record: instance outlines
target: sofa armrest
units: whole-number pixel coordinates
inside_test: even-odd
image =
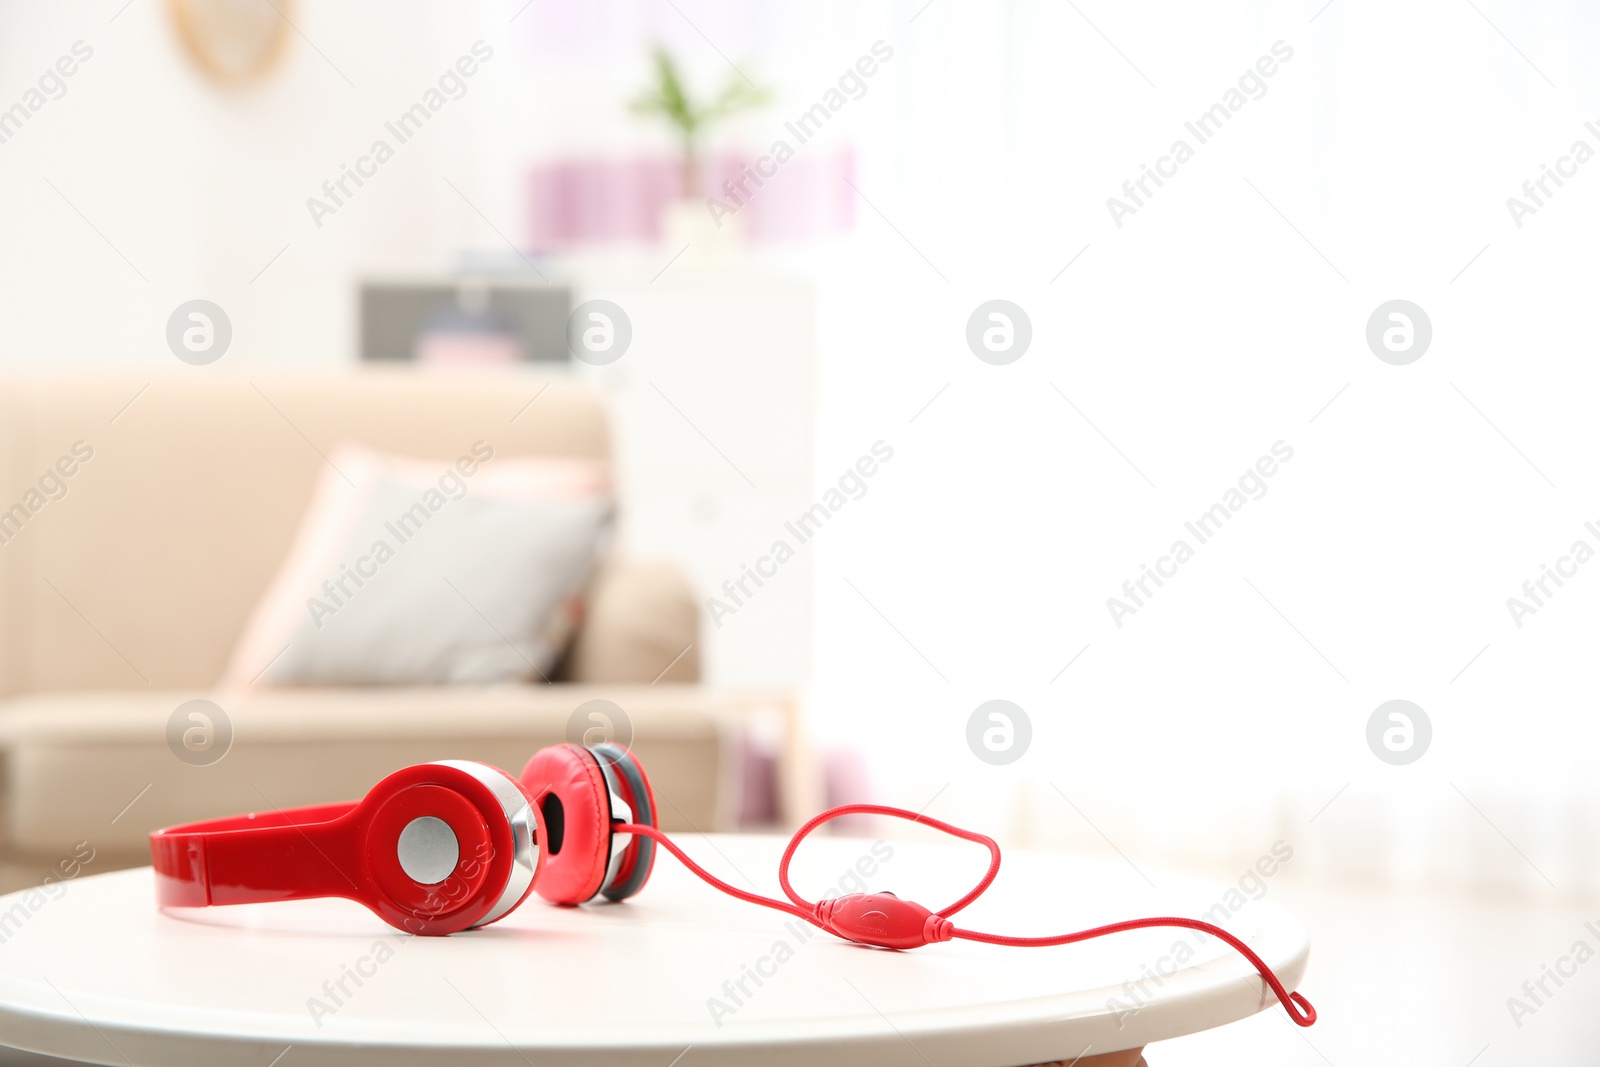
[[[701,680],[699,605],[687,577],[673,565],[660,562],[614,561],[603,569],[592,588],[587,611],[560,673],[560,680],[583,684],[692,684]]]

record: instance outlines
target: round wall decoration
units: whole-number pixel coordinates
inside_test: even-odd
[[[241,85],[260,80],[274,68],[284,53],[293,28],[290,22],[292,0],[169,0],[169,5],[180,39],[189,55],[207,76],[220,84]]]

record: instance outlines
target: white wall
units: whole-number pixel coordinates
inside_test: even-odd
[[[1591,235],[1600,221],[1600,163],[1591,163],[1522,230],[1504,202],[1579,137],[1600,104],[1593,67],[1580,58],[1593,18],[1578,4],[1485,6],[1526,58],[1469,6],[1340,3],[1312,21],[1318,5],[941,4],[895,13],[896,59],[852,118],[863,156],[861,236],[823,263],[820,477],[866,440],[891,437],[898,455],[858,514],[819,550],[817,708],[833,735],[873,751],[881,792],[915,808],[926,801],[1026,839],[1110,852],[1106,845],[1232,866],[1280,836],[1294,840],[1306,870],[1343,877],[1581,897],[1597,890],[1593,646],[1600,586],[1585,572],[1519,631],[1505,602],[1600,514],[1588,467],[1595,450]],[[1105,604],[1278,439],[1296,449],[1267,492],[1120,629]],[[1296,50],[1268,87],[1120,229],[1105,204],[1280,38]],[[1015,700],[1033,717],[1034,746],[1018,764],[989,768],[968,752],[962,728],[975,706],[993,697]],[[1007,368],[980,364],[961,336],[971,309],[994,296],[1015,300],[1032,315],[1034,348]],[[1372,309],[1395,296],[1418,301],[1434,319],[1433,349],[1409,368],[1379,363],[1362,336]],[[1417,701],[1434,720],[1434,746],[1418,764],[1391,768],[1366,748],[1365,722],[1383,700]]]
[[[79,39],[94,50],[59,100],[51,101],[0,149],[0,318],[5,324],[0,363],[167,363],[162,334],[169,311],[185,300],[203,296],[223,306],[235,325],[235,363],[326,365],[352,358],[354,339],[352,281],[365,266],[446,265],[465,246],[497,247],[500,241],[447,184],[447,178],[510,233],[517,226],[509,180],[482,181],[482,141],[473,125],[474,109],[504,86],[514,62],[502,18],[487,18],[489,4],[300,3],[291,10],[306,39],[292,39],[283,68],[258,87],[230,91],[208,83],[181,51],[165,4],[138,0],[119,12],[120,3],[69,5],[9,3],[0,8],[0,99],[7,107]],[[447,105],[339,213],[315,225],[305,201],[368,149],[386,121],[413,103],[479,38],[497,50],[458,100]]]

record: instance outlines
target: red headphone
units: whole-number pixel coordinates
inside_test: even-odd
[[[554,904],[577,905],[601,895],[618,902],[638,892],[650,876],[657,842],[705,882],[735,898],[785,912],[846,939],[883,948],[906,949],[955,938],[1018,947],[1061,945],[1144,927],[1181,927],[1206,933],[1229,944],[1253,965],[1297,1025],[1311,1026],[1318,1016],[1308,999],[1288,991],[1262,959],[1236,936],[1210,923],[1175,916],[1135,919],[1050,937],[1015,937],[961,929],[949,918],[979,898],[997,876],[1002,854],[994,839],[905,809],[865,804],[838,806],[815,817],[794,833],[781,858],[777,875],[787,901],[740,890],[708,873],[659,830],[653,791],[638,759],[620,746],[562,744],[537,751],[518,779],[485,763],[450,760],[408,767],[386,777],[361,801],[259,813],[168,828],[150,834],[158,900],[162,907],[191,907],[325,897],[354,899],[403,932],[443,935],[492,923],[518,906],[533,891]],[[991,863],[983,879],[960,900],[935,912],[889,893],[855,894],[815,903],[804,900],[789,883],[788,867],[802,841],[822,824],[848,814],[876,814],[916,822],[988,848]]]

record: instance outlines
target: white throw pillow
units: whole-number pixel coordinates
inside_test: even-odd
[[[388,456],[353,444],[335,448],[285,563],[251,618],[230,662],[222,685],[491,684],[546,678],[582,616],[582,600],[610,532],[614,510],[607,465],[593,460],[495,458],[492,447],[480,441],[457,460],[432,462]]]

